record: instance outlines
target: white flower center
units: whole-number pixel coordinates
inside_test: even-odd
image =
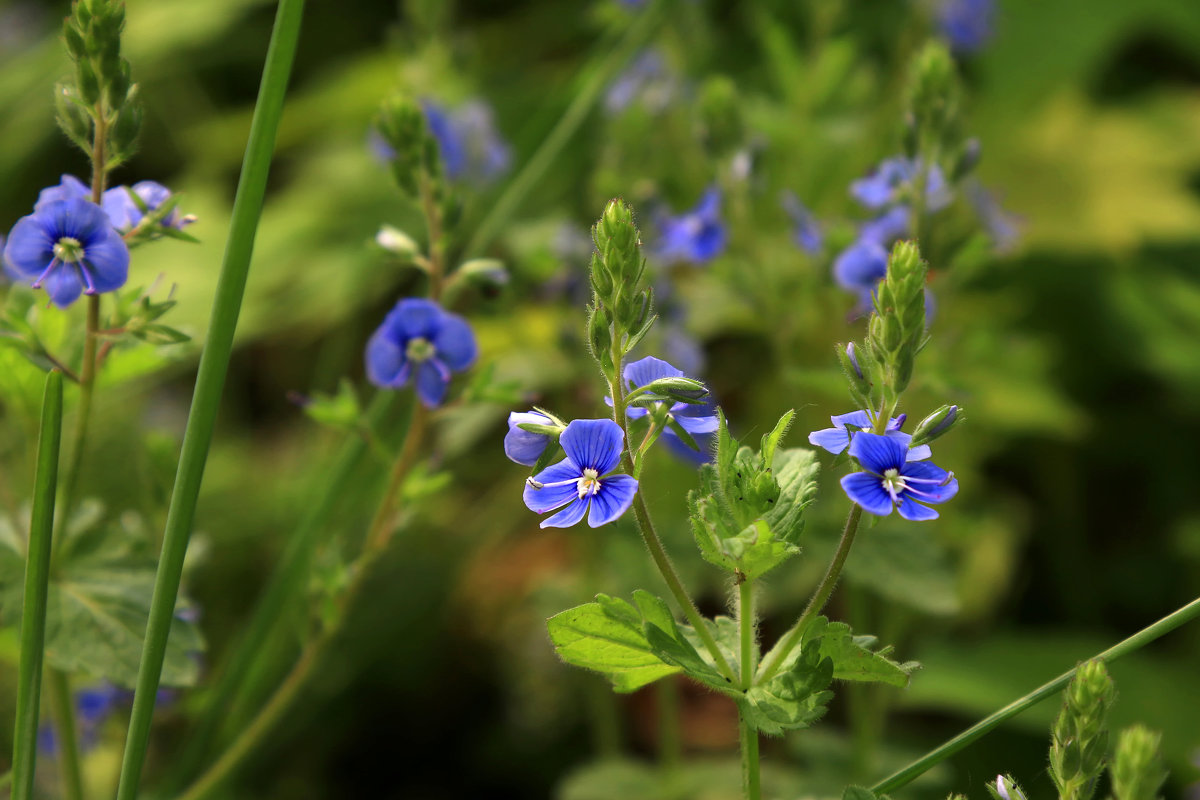
[[[416,362],[423,362],[428,360],[436,354],[436,350],[433,344],[428,340],[423,337],[414,337],[408,341],[406,348],[406,357],[410,360]]]
[[[77,239],[70,237],[61,237],[53,246],[53,253],[56,258],[65,263],[78,263],[84,256],[84,250],[82,244]]]
[[[889,494],[893,501],[897,501],[899,494],[908,488],[904,477],[900,474],[898,469],[890,468],[883,473],[882,480],[883,487]]]
[[[583,475],[577,481],[577,490],[579,498],[596,495],[599,491],[601,487],[598,473],[595,469],[587,468],[583,470]]]

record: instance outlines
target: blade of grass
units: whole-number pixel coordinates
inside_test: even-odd
[[[32,797],[36,762],[47,603],[55,498],[58,482],[58,465],[61,440],[63,395],[61,373],[52,370],[47,376],[41,419],[27,562],[25,571],[14,738],[12,780],[12,800],[28,800]]]
[[[870,788],[877,795],[891,792],[906,785],[939,763],[983,736],[1005,721],[1062,690],[1070,681],[1076,670],[1071,669],[1026,695],[1014,701]],[[1200,597],[1092,658],[1109,662],[1138,649],[1172,631],[1200,615]]]
[[[135,800],[148,746],[151,723],[170,628],[208,451],[230,358],[273,152],[299,36],[304,0],[280,0],[277,11],[233,209],[230,231],[216,293],[210,326],[200,363],[165,530],[118,787],[117,800]]]

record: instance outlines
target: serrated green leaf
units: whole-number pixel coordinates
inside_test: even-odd
[[[643,620],[643,631],[650,646],[657,656],[665,662],[680,667],[692,679],[721,691],[728,691],[730,683],[717,669],[710,656],[690,627],[677,623],[665,601],[642,590],[636,590],[633,598]]]
[[[911,673],[920,667],[917,662],[898,663],[888,658],[889,647],[875,652],[870,649],[876,638],[869,636],[853,636],[849,625],[841,622],[830,622],[824,617],[816,617],[804,633],[805,641],[813,641],[818,647],[820,655],[833,661],[833,679],[860,682],[878,682],[899,687],[907,686]]]
[[[817,476],[820,466],[816,453],[809,448],[789,448],[779,452],[774,460],[773,471],[780,488],[780,495],[770,510],[766,513],[765,518],[773,533],[780,540],[795,544],[803,530],[803,512],[814,501],[818,486]]]
[[[642,618],[633,607],[624,601],[599,594],[596,601],[557,614],[546,621],[550,637],[559,656],[567,663],[604,674],[618,692],[630,692],[666,676],[680,672],[680,667],[667,664],[653,652],[642,630]]]
[[[827,704],[834,694],[828,688],[833,679],[833,664],[831,660],[820,655],[817,646],[805,646],[793,665],[776,675],[768,682],[753,687],[738,699],[739,709],[750,725],[760,732],[770,735],[780,735],[785,731],[808,727],[825,715]]]

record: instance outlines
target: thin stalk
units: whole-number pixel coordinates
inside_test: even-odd
[[[60,670],[52,669],[48,671],[47,690],[59,748],[58,762],[62,781],[62,789],[65,800],[82,800],[84,793],[82,773],[73,705],[68,676]]]
[[[636,526],[655,564],[672,594],[712,657],[722,675],[732,683],[736,683],[736,676],[728,661],[718,647],[716,642],[674,568],[654,527],[640,487],[634,497],[633,504]],[[610,390],[613,400],[614,419],[622,431],[625,444],[622,453],[622,463],[627,473],[634,476],[636,468],[628,447],[629,436],[628,423],[625,412],[624,391],[619,378],[610,381]],[[622,368],[622,356],[614,349],[615,375],[620,376]]]
[[[206,461],[232,350],[235,330],[247,278],[288,81],[298,41],[304,0],[280,0],[267,56],[234,205],[229,236],[215,298],[210,327],[200,363],[163,540],[117,794],[118,800],[135,800],[149,742],[151,723],[167,642]]]
[[[1031,692],[1007,705],[875,785],[871,790],[877,795],[892,792],[908,784],[939,763],[972,743],[1011,718],[1062,690],[1072,679],[1076,670],[1071,669]],[[1109,662],[1135,651],[1200,616],[1200,597],[1092,658]]]
[[[596,101],[618,72],[650,38],[666,4],[665,0],[659,0],[650,4],[630,26],[616,47],[602,56],[594,57],[598,64],[584,72],[592,72],[573,95],[573,99],[552,129],[540,138],[541,144],[493,205],[479,225],[463,251],[469,257],[478,255],[489,246],[527,195],[534,187],[574,134],[580,129]]]
[[[340,500],[348,490],[356,468],[367,453],[368,445],[364,437],[350,435],[337,453],[328,472],[321,472],[320,483],[309,496],[317,498],[291,534],[277,565],[260,597],[250,620],[209,694],[205,715],[189,734],[187,747],[178,759],[174,772],[174,789],[198,770],[217,733],[228,717],[237,717],[237,709],[242,706],[249,691],[245,679],[267,652],[260,644],[270,636],[289,607],[289,602],[299,588],[304,586],[312,556]],[[394,412],[398,392],[382,391],[375,395],[366,412],[366,425],[372,429]]]
[[[13,800],[29,800],[33,796],[46,623],[46,615],[55,501],[61,440],[63,396],[61,372],[51,371],[47,376],[42,410],[27,560],[24,578],[24,598],[22,613],[13,754]]]
[[[821,611],[831,595],[840,576],[857,532],[863,509],[857,504],[853,504],[849,514],[837,549],[825,575],[801,616],[779,643],[772,650],[764,661],[758,677],[759,683],[770,680],[779,670],[790,654],[799,643],[808,624]]]
[[[412,420],[401,451],[394,464],[380,504],[368,530],[364,546],[364,554],[377,554],[385,550],[395,527],[396,504],[404,481],[416,462],[428,423],[431,412],[419,401],[414,408]]]
[[[742,760],[743,786],[745,800],[761,800],[761,789],[759,747],[759,739],[757,731],[748,723],[744,715],[739,712],[739,729]]]
[[[659,763],[666,777],[671,780],[679,774],[682,761],[683,748],[680,719],[681,708],[680,685],[675,679],[669,677],[656,683],[656,696],[658,709],[658,725]]]

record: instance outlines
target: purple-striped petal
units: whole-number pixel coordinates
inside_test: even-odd
[[[839,415],[831,416],[831,422],[837,427],[843,428],[847,426],[852,426],[861,429],[869,429],[873,426],[870,417],[866,411],[859,410]]]
[[[615,468],[620,458],[623,442],[623,435],[620,427],[612,420],[602,419],[598,420],[573,420],[560,435],[560,444],[567,456],[581,471],[590,468],[602,476]]]
[[[566,459],[547,468],[533,477],[533,480],[544,485],[539,489],[526,482],[523,494],[523,500],[529,509],[540,514],[559,508],[574,499],[578,499],[577,479],[583,476],[580,471]],[[548,484],[560,483],[564,481],[571,482],[556,486]]]
[[[540,525],[541,528],[554,527],[571,527],[583,519],[589,504],[588,500],[576,497],[576,499],[556,514],[542,521]]]
[[[603,479],[600,489],[591,499],[591,510],[588,521],[589,526],[595,528],[616,520],[630,507],[638,487],[638,481],[630,476],[619,474]]]
[[[849,448],[849,454],[860,462],[864,468],[871,472],[881,475],[888,469],[900,470],[905,464],[907,448],[888,436],[862,432],[853,436]]]
[[[641,387],[661,378],[668,377],[683,377],[684,373],[667,362],[654,357],[646,357],[626,365],[623,371],[624,378],[627,384],[636,387]]]
[[[914,521],[925,521],[937,519],[939,515],[937,511],[914,501],[912,497],[906,494],[902,498],[897,510],[901,517],[907,520]]]
[[[809,442],[814,445],[822,448],[835,455],[842,453],[850,443],[850,433],[844,426],[811,432],[808,438]]]
[[[851,500],[870,513],[880,516],[886,516],[891,513],[893,506],[890,496],[883,488],[880,478],[865,472],[856,472],[843,477],[840,482],[844,490]]]
[[[901,474],[906,478],[906,482],[910,489],[922,493],[917,495],[917,499],[926,503],[942,503],[952,498],[958,492],[958,480],[945,470],[931,463],[922,461],[915,462],[909,461],[901,470]]]
[[[105,227],[102,232],[86,244],[84,262],[89,271],[94,289],[100,293],[111,292],[125,285],[128,278],[130,256],[128,248],[119,233],[111,227]]]

